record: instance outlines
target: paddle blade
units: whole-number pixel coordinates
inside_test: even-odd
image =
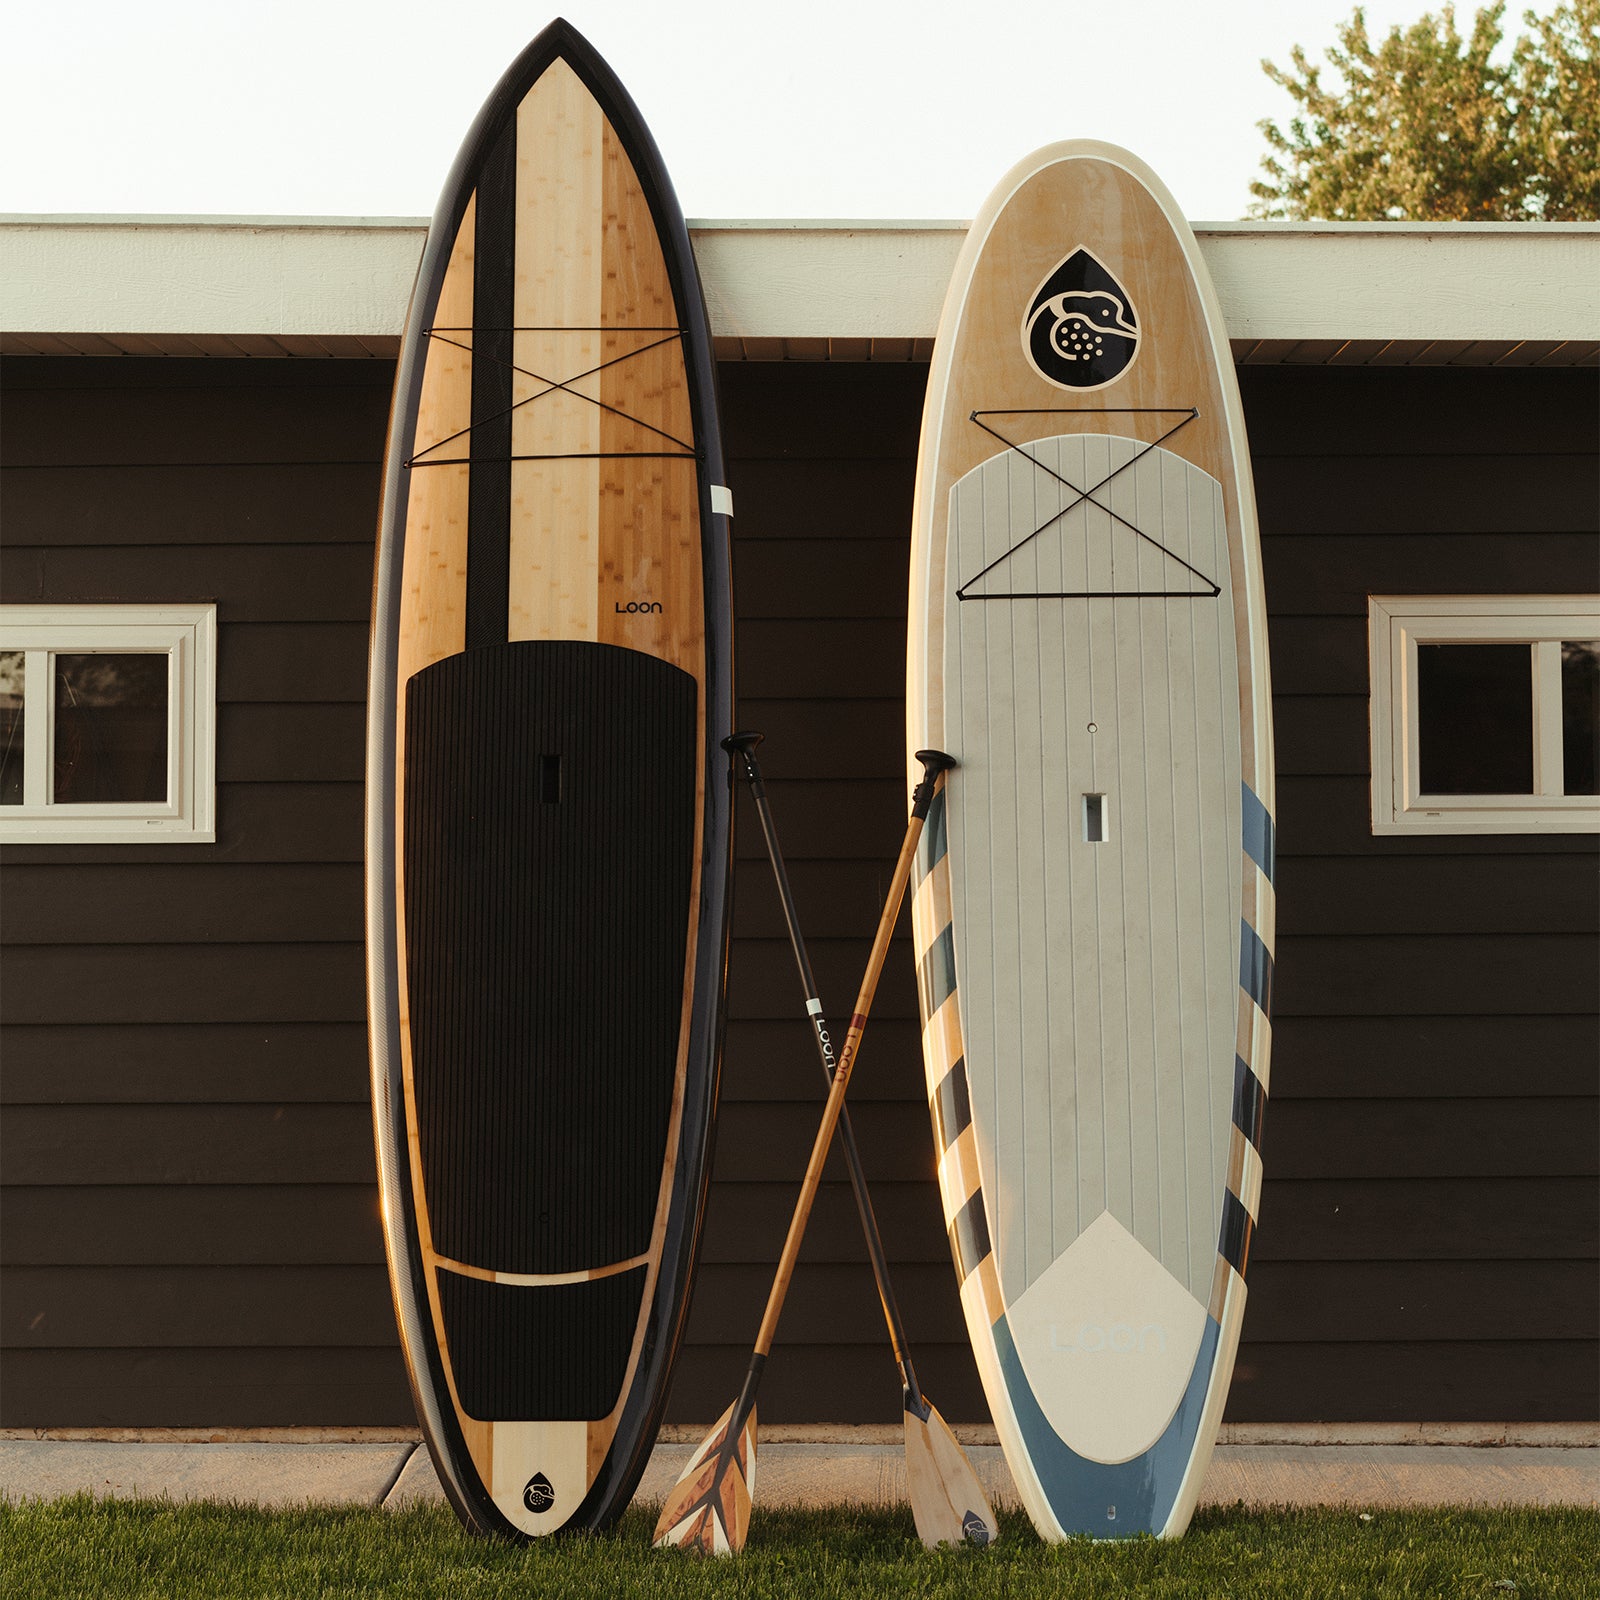
[[[741,1424],[736,1424],[737,1403],[729,1408],[696,1450],[666,1498],[653,1536],[656,1548],[677,1547],[696,1550],[708,1555],[733,1555],[742,1549],[747,1535],[756,1463],[756,1415],[753,1406]]]
[[[925,1400],[927,1416],[919,1415],[909,1398],[904,1413],[908,1490],[918,1536],[931,1549],[945,1543],[987,1545],[997,1536],[997,1525],[993,1511],[969,1459],[935,1407]]]

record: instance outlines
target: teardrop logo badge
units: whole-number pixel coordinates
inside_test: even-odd
[[[1087,248],[1078,247],[1054,268],[1039,287],[1023,321],[1022,344],[1031,364],[1049,383],[1080,391],[1102,388],[1120,378],[1136,357],[1140,338],[1136,313],[1125,291],[1108,270]]]
[[[553,1486],[544,1474],[536,1473],[525,1486],[523,1497],[524,1503],[529,1511],[538,1514],[549,1510],[555,1499]]]

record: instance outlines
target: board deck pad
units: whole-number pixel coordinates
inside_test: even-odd
[[[1124,151],[1082,141],[1041,150],[1010,173],[971,230],[941,322],[924,419],[913,548],[907,748],[943,747],[957,758],[922,841],[913,916],[930,1106],[951,1248],[978,1367],[1023,1501],[1045,1536],[1179,1534],[1189,1520],[1226,1396],[1244,1303],[1244,1276],[1260,1181],[1260,1107],[1266,1086],[1272,926],[1271,740],[1260,566],[1242,418],[1224,330],[1187,225],[1155,177]]]
[[[669,1127],[682,1000],[695,793],[695,686],[688,673],[643,653],[576,641],[522,641],[445,657],[408,680],[406,775],[407,947],[421,1162],[436,1251],[443,1257],[494,1271],[542,1275],[593,1269],[643,1254],[649,1245]]]
[[[438,1274],[443,1319],[461,1404],[470,1416],[490,1421],[599,1420],[611,1412],[622,1384],[645,1284],[644,1266],[585,1281],[552,1285],[522,1285],[493,1282],[441,1268]]]
[[[376,1143],[391,1284],[419,1417],[445,1493],[470,1528],[513,1538],[609,1524],[624,1510],[647,1461],[685,1324],[707,1186],[719,1063],[731,848],[730,799],[720,742],[731,730],[730,497],[723,481],[709,331],[686,227],[648,130],[608,67],[567,23],[555,22],[512,64],[467,136],[430,229],[402,345],[387,449],[374,607],[367,791],[368,976]]]

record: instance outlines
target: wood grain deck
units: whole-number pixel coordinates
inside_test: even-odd
[[[648,196],[619,133],[584,80],[559,54],[528,89],[501,141],[514,143],[515,174],[472,194],[455,235],[426,343],[406,493],[396,704],[405,706],[407,681],[436,662],[485,641],[580,640],[637,650],[689,673],[696,685],[696,749],[705,748],[708,674],[699,464],[682,319]],[[566,1523],[594,1482],[614,1439],[638,1367],[670,1213],[694,1010],[704,813],[704,762],[696,762],[692,890],[683,911],[688,934],[676,1076],[643,1298],[624,1380],[611,1414],[590,1422],[497,1422],[468,1416],[455,1389],[435,1266],[518,1284],[568,1282],[572,1274],[534,1279],[447,1261],[434,1251],[420,1155],[403,937],[398,941],[400,1037],[411,1173],[426,1299],[449,1393],[473,1465],[497,1508],[515,1526],[532,1534]],[[479,599],[470,581],[475,537],[509,541],[503,615],[468,617]],[[475,296],[489,242],[512,245],[509,330]],[[395,904],[405,904],[405,717],[396,736]],[[475,519],[474,474],[510,478],[505,532]],[[523,1487],[537,1470],[557,1485],[556,1500],[535,1517],[523,1503]],[[601,1265],[578,1278],[603,1277],[640,1262]]]
[[[1237,1057],[1267,1082],[1266,989],[1242,989],[1242,952],[1271,947],[1273,888],[1250,853],[1250,814],[1274,806],[1264,601],[1242,414],[1221,319],[1189,229],[1157,180],[1125,152],[1083,141],[1040,150],[1005,178],[970,231],[945,307],[925,408],[913,530],[907,742],[955,754],[943,843],[928,854],[913,916],[934,1129],[957,1081],[971,1121],[940,1164],[941,1189],[978,1368],[1030,1513],[1045,1534],[1182,1531],[1219,1421],[1242,1316],[1249,1222],[1259,1198],[1260,1157],[1230,1121]],[[1137,1496],[1118,1471],[1161,1454]]]

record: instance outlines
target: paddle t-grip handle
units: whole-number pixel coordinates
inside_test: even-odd
[[[754,759],[754,750],[764,739],[764,733],[752,730],[736,731],[721,741],[722,748],[736,760],[742,763],[754,797],[760,799],[765,797],[765,790],[759,767]]]
[[[929,749],[915,751],[915,757],[923,766],[923,777],[914,788],[912,798],[912,814],[919,819],[925,820],[941,774],[959,765],[956,759],[945,752]]]

